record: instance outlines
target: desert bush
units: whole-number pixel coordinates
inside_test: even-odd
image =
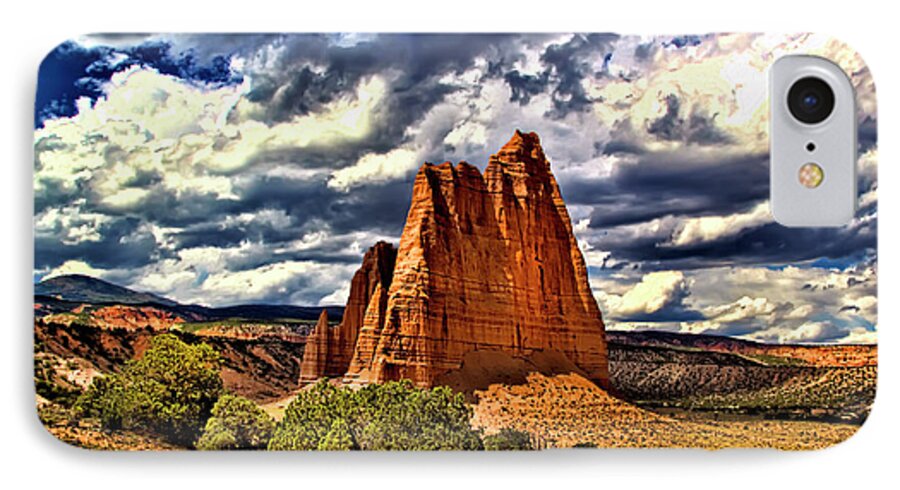
[[[357,419],[358,404],[352,391],[345,389],[338,389],[323,380],[313,386],[299,393],[287,408],[283,419],[277,426],[269,445],[269,449],[282,450],[315,450],[330,431],[335,421],[339,419],[349,421]],[[352,444],[355,448],[356,444],[353,440]]]
[[[251,449],[264,449],[268,443],[275,426],[275,420],[251,400],[238,396],[227,394],[220,397],[212,409],[210,417],[201,436],[196,445],[199,450]]]
[[[358,390],[336,387],[322,381],[298,395],[287,408],[284,419],[277,427],[268,448],[277,450],[346,449],[384,450],[434,450],[481,449],[481,441],[478,432],[472,429],[469,423],[472,413],[463,396],[443,387],[428,389],[416,389],[409,381],[391,382],[379,385],[369,385]]]
[[[353,437],[350,431],[349,425],[344,419],[340,418],[334,421],[330,430],[319,443],[317,449],[324,451],[345,451],[354,449]]]
[[[485,436],[483,441],[485,450],[532,450],[533,448],[529,433],[508,428],[504,428],[495,434]]]
[[[190,445],[196,440],[210,415],[211,410],[222,391],[222,381],[219,374],[221,360],[217,352],[206,344],[188,345],[169,333],[153,337],[150,347],[141,359],[129,361],[120,373],[96,379],[76,403],[76,409],[82,416],[97,417],[104,428],[110,430],[125,429],[150,432],[176,444]]]
[[[82,392],[78,389],[61,384],[54,379],[55,375],[54,363],[48,359],[40,359],[36,357],[34,361],[34,380],[36,393],[47,400],[57,403],[65,407],[70,407],[75,403]]]

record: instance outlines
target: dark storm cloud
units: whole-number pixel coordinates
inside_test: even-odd
[[[669,94],[665,99],[667,107],[666,114],[648,124],[647,133],[668,141],[682,141],[688,143],[694,143],[702,145],[712,145],[729,143],[731,138],[715,126],[715,116],[708,117],[695,110],[686,118],[682,116],[680,99],[675,94]]]
[[[207,221],[212,217],[237,213],[247,209],[246,205],[238,201],[229,199],[219,199],[212,195],[190,191],[185,191],[179,194],[158,189],[155,190],[143,201],[139,210],[130,211],[134,214],[138,214],[147,220],[165,227],[182,227]],[[112,214],[117,212],[99,204],[87,207],[88,210],[93,209]]]
[[[647,152],[646,145],[633,126],[630,118],[624,118],[615,122],[610,129],[609,138],[595,145],[595,155],[609,155],[624,154],[639,155]]]
[[[245,243],[260,244],[259,251],[246,253],[223,264],[223,269],[234,272],[260,267],[267,264],[288,261],[313,261],[317,263],[350,265],[359,264],[360,255],[349,250],[355,239],[352,235],[331,235],[322,243],[308,249],[293,249],[290,242],[300,239],[309,232],[321,231],[314,226],[294,226],[282,227],[268,223],[249,223],[222,227],[206,224],[178,233],[175,237],[178,249],[187,249],[197,247],[211,247],[219,249],[236,249]],[[364,249],[375,243],[365,245]]]
[[[395,181],[382,186],[362,187],[355,190],[349,195],[335,201],[331,208],[332,227],[340,232],[347,232],[363,228],[391,236],[399,236],[405,223],[412,195],[412,180],[407,181]]]
[[[474,66],[475,60],[480,57],[497,67],[505,66],[506,60],[515,58],[522,45],[547,36],[541,35],[523,37],[518,35],[486,34],[461,36],[437,34],[408,35],[404,34],[376,35],[349,46],[335,41],[335,36],[323,35],[282,36],[274,44],[284,49],[275,68],[267,67],[265,71],[255,71],[251,65],[248,69],[254,84],[248,99],[265,106],[267,121],[286,121],[296,116],[314,113],[338,98],[352,97],[362,79],[376,74],[393,76],[388,92],[375,113],[371,133],[357,143],[282,152],[285,159],[308,166],[326,165],[331,168],[340,168],[354,163],[367,152],[385,153],[407,142],[407,129],[419,122],[430,109],[461,88],[440,80],[447,73],[461,73]]]
[[[511,94],[510,101],[517,102],[522,105],[527,105],[533,96],[537,95],[544,92],[548,84],[548,77],[546,72],[540,75],[533,75],[523,74],[516,70],[511,70],[502,76],[510,88]]]
[[[45,179],[42,183],[42,188],[40,192],[35,192],[34,197],[34,213],[37,215],[49,209],[64,206],[82,194],[83,185],[72,185],[57,179]]]
[[[650,59],[657,48],[657,43],[653,42],[639,44],[635,47],[634,54],[635,59],[639,61],[644,61]]]
[[[343,233],[361,230],[369,230],[388,235],[399,235],[408,209],[412,188],[412,180],[401,180],[379,185],[357,187],[350,193],[343,193],[327,187],[324,181],[300,181],[275,177],[256,178],[241,187],[241,202],[246,211],[262,209],[283,209],[299,227],[316,220],[328,223],[335,232]]]
[[[278,121],[284,121],[298,114],[304,115],[317,111],[334,99],[335,95],[354,89],[356,80],[348,80],[338,73],[331,71],[321,74],[315,73],[309,66],[303,66],[293,78],[283,85],[259,85],[247,96],[250,101],[266,104],[271,119]],[[270,100],[275,103],[269,104]]]
[[[640,314],[611,318],[619,322],[682,322],[680,321],[688,322],[705,320],[706,318],[701,312],[687,308],[683,305],[672,305],[648,314],[644,313]]]
[[[247,240],[260,240],[266,233],[249,233],[248,228],[259,230],[259,227],[241,227],[237,226],[226,227],[214,222],[205,222],[198,225],[189,227],[182,231],[175,233],[174,238],[177,248],[181,249],[201,247],[214,247],[219,248],[234,247]]]
[[[859,152],[862,153],[876,146],[877,134],[877,120],[871,116],[866,116],[858,125],[858,138]]]
[[[707,319],[702,313],[687,306],[685,302],[691,294],[689,288],[682,286],[675,291],[666,301],[664,306],[651,313],[641,312],[629,315],[617,316],[611,318],[620,322],[658,322],[699,321]]]
[[[242,56],[253,56],[260,52],[265,46],[284,38],[285,34],[271,33],[230,33],[203,33],[201,34],[177,34],[173,35],[159,34],[152,35],[148,41],[164,42],[172,46],[172,51],[189,53],[200,63],[207,63],[219,57]]]
[[[850,229],[824,228],[788,228],[776,223],[769,223],[709,242],[687,247],[666,246],[657,239],[645,238],[627,242],[605,242],[601,237],[595,245],[599,248],[611,251],[614,257],[623,261],[641,263],[644,270],[671,269],[695,269],[713,266],[778,264],[799,264],[813,261],[822,262],[823,266],[847,266],[875,254],[876,243],[875,220],[860,224],[859,228]]]
[[[607,65],[595,66],[597,59],[609,61],[616,34],[579,34],[564,42],[548,45],[539,57],[545,68],[537,75],[527,75],[509,67],[522,57],[521,49],[549,39],[551,35],[479,34],[462,36],[439,34],[384,34],[348,46],[337,43],[329,36],[288,36],[282,39],[286,50],[277,71],[259,74],[254,80],[254,89],[250,96],[253,100],[265,103],[276,120],[312,110],[353,89],[362,77],[391,70],[401,76],[390,95],[402,103],[390,107],[392,115],[401,117],[401,122],[415,121],[445,94],[457,89],[437,79],[447,73],[460,73],[472,67],[477,57],[483,57],[490,67],[488,76],[503,78],[510,87],[512,100],[525,104],[535,95],[549,89],[554,101],[554,115],[560,117],[572,111],[584,111],[594,101],[586,94],[581,84],[583,79],[603,76]]]
[[[280,209],[284,211],[301,225],[306,221],[325,214],[334,195],[320,179],[304,181],[279,177],[259,176],[240,184],[240,201],[244,207],[244,211],[250,211],[260,209]]]
[[[612,34],[590,34],[586,35],[575,35],[566,43],[550,45],[541,56],[541,61],[548,66],[547,73],[555,85],[552,92],[554,108],[550,115],[554,117],[562,117],[571,112],[581,112],[590,107],[595,101],[587,95],[582,85],[582,79],[603,76],[612,50],[612,44],[619,37]],[[599,71],[594,65],[597,58],[605,60]]]
[[[262,176],[242,184],[238,190],[241,199],[228,202],[225,208],[204,214],[204,219],[173,235],[178,248],[209,246],[220,248],[233,247],[249,240],[275,246],[299,239],[307,233],[318,231],[326,227],[328,231],[338,235],[361,231],[386,236],[399,236],[408,210],[412,185],[411,181],[398,181],[379,186],[360,186],[351,193],[344,193],[328,188],[323,181],[304,181]],[[248,223],[227,219],[245,213],[253,213],[262,210],[276,210],[283,213],[287,223],[254,219]]]
[[[739,155],[728,158],[712,159],[689,153],[645,153],[634,163],[617,165],[609,177],[601,179],[578,179],[561,181],[563,195],[568,203],[591,207],[588,241],[594,248],[610,252],[618,267],[639,263],[644,270],[690,269],[727,265],[785,264],[821,261],[824,266],[844,267],[875,253],[876,230],[875,205],[871,204],[859,210],[856,216],[863,217],[856,223],[844,228],[789,228],[773,223],[759,223],[715,239],[691,245],[674,246],[669,242],[682,219],[703,216],[723,216],[749,212],[769,197],[768,155]],[[624,227],[632,226],[643,227],[657,218],[662,220],[660,233],[627,232]],[[872,177],[860,174],[859,195],[871,190]]]
[[[697,46],[701,44],[704,39],[700,36],[694,35],[684,35],[671,38],[670,40],[663,43],[663,46],[670,47],[670,46],[678,48]]]
[[[596,180],[579,178],[561,182],[567,203],[593,206],[590,224],[593,229],[638,223],[669,215],[727,214],[736,212],[768,196],[768,155],[742,155],[718,158],[702,157],[682,152],[659,152],[642,155],[637,162],[616,165],[610,177]]]
[[[273,43],[283,49],[276,67],[256,72],[252,66],[248,68],[253,88],[247,98],[264,106],[267,120],[284,121],[296,116],[314,113],[339,98],[352,96],[362,79],[375,74],[389,74],[397,78],[391,81],[388,94],[377,109],[370,134],[354,144],[282,151],[280,155],[260,154],[256,159],[270,161],[274,158],[310,167],[324,166],[338,168],[353,164],[367,152],[385,153],[407,142],[407,128],[414,127],[430,109],[461,88],[441,79],[448,73],[461,73],[474,66],[476,59],[483,58],[490,68],[485,78],[500,77],[509,85],[512,100],[524,105],[535,95],[549,91],[553,99],[554,108],[547,116],[562,117],[571,111],[585,111],[592,102],[580,84],[584,78],[601,76],[605,66],[597,67],[591,64],[610,52],[615,35],[576,35],[566,42],[551,44],[539,56],[545,68],[539,75],[528,75],[511,68],[512,64],[523,57],[521,49],[545,42],[551,35],[486,34],[461,36],[437,34],[412,35],[390,34],[375,36],[350,45],[335,42],[334,36],[322,35],[285,36]],[[440,153],[441,148],[431,148],[428,153]]]
[[[389,96],[389,108],[395,117],[417,119],[444,95],[456,88],[439,82],[438,77],[449,72],[460,73],[471,67],[477,56],[490,56],[508,48],[517,39],[515,35],[491,34],[459,36],[435,34],[410,35],[404,34],[386,34],[348,46],[334,44],[328,36],[290,36],[283,38],[285,50],[277,70],[256,74],[254,88],[249,96],[252,100],[265,104],[273,120],[282,120],[297,114],[305,114],[355,89],[361,79],[367,76],[393,70],[399,77]]]
[[[139,44],[119,47],[107,46],[87,47],[70,41],[60,44],[45,57],[39,68],[38,85],[35,108],[35,127],[40,127],[44,120],[65,116],[73,116],[76,112],[75,102],[82,96],[94,101],[103,94],[103,84],[111,78],[113,74],[125,67],[137,65],[152,68],[164,74],[176,76],[184,80],[213,85],[220,85],[240,83],[242,79],[229,68],[229,56],[219,55],[200,61],[191,50],[178,52],[172,50],[172,45],[166,42],[152,40]],[[145,40],[143,35],[117,37],[113,41]],[[110,39],[109,35],[97,37],[97,40]]]
[[[99,268],[137,268],[150,263],[158,253],[158,246],[152,235],[140,232],[140,220],[135,218],[119,218],[103,225],[97,230],[100,234],[100,239],[95,241],[82,241],[78,243],[68,244],[64,238],[67,230],[59,228],[35,235],[35,269],[54,268],[68,260],[83,260]]]

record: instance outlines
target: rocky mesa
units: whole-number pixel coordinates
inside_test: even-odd
[[[585,262],[576,242],[565,204],[536,134],[516,131],[511,140],[491,157],[484,174],[467,162],[422,165],[414,181],[412,200],[398,250],[381,242],[366,253],[361,270],[354,277],[344,319],[338,328],[330,328],[322,321],[307,343],[300,382],[309,382],[323,376],[343,378],[344,383],[362,384],[409,378],[419,386],[434,386],[444,374],[460,369],[467,352],[496,351],[523,358],[546,352],[560,353],[598,385],[608,387],[607,351],[602,316],[590,290]]]

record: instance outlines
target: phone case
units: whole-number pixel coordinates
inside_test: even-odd
[[[34,123],[34,376],[38,417],[53,437],[80,447],[116,450],[196,449],[343,450],[493,450],[584,447],[821,448],[846,440],[863,424],[874,398],[877,366],[876,327],[876,102],[872,76],[859,55],[839,41],[818,35],[720,34],[646,37],[609,34],[165,34],[86,36],[57,46],[40,65]],[[769,210],[767,69],[779,56],[810,53],[836,62],[853,81],[858,113],[858,211],[851,223],[839,228],[788,228],[775,223]]]

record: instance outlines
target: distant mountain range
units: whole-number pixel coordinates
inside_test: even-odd
[[[185,305],[164,297],[148,293],[135,291],[103,280],[83,275],[63,275],[44,280],[34,286],[35,301],[45,303],[77,303],[131,305],[152,305],[190,317],[201,317],[207,319],[242,318],[251,319],[289,319],[316,320],[324,307],[268,304],[256,304],[236,305],[216,308],[189,304]],[[340,306],[327,306],[329,317],[338,321],[342,316],[344,308]]]
[[[148,293],[139,292],[99,279],[83,275],[65,275],[51,278],[36,284],[34,291],[35,296],[46,296],[66,301],[88,303],[108,303],[134,305],[145,304],[153,304],[165,306],[175,306],[179,303],[163,297]]]

